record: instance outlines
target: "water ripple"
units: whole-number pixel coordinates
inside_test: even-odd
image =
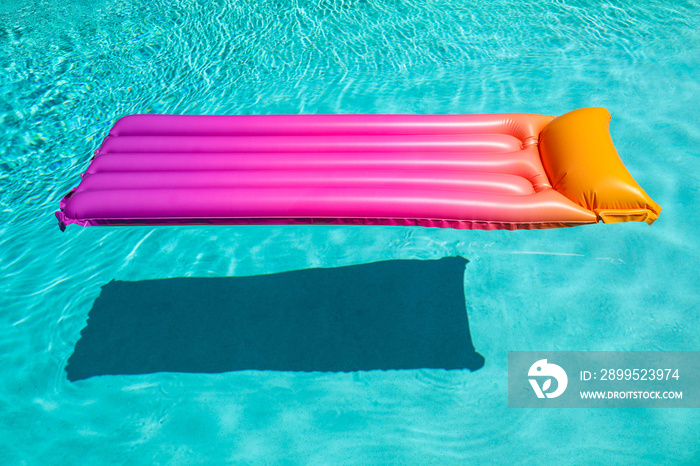
[[[0,348],[3,360],[0,389],[0,431],[5,463],[71,463],[78,454],[85,463],[99,463],[105,451],[154,463],[251,462],[262,457],[303,463],[474,462],[540,461],[544,445],[564,460],[586,457],[593,462],[634,463],[643,455],[650,462],[692,462],[697,452],[695,413],[601,412],[510,410],[505,406],[507,351],[515,349],[630,349],[689,350],[698,348],[697,228],[699,138],[696,75],[699,47],[697,2],[548,0],[543,2],[454,0],[276,0],[32,1],[3,0],[0,4]],[[656,225],[604,225],[562,231],[478,232],[386,227],[289,226],[133,228],[71,228],[61,235],[53,215],[59,200],[76,182],[115,120],[129,113],[474,113],[514,111],[557,114],[590,104],[611,109],[613,138],[629,170],[665,209]],[[464,283],[473,340],[488,364],[480,371],[399,371],[341,374],[255,372],[209,375],[158,374],[104,377],[69,384],[64,368],[102,286],[112,280],[145,280],[170,277],[251,275],[406,258],[432,259],[452,255],[468,257]]]

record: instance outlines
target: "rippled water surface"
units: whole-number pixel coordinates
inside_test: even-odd
[[[473,1],[460,0],[406,1],[359,0],[299,1],[32,1],[2,0],[0,10],[0,464],[51,464],[245,462],[284,463],[466,463],[470,462],[693,463],[700,461],[697,410],[516,410],[507,408],[507,352],[515,350],[699,350],[698,283],[699,127],[700,8],[697,2]],[[293,113],[460,113],[527,112],[557,115],[584,106],[606,106],[612,114],[612,138],[631,173],[664,210],[653,227],[640,223],[600,225],[549,231],[480,232],[398,227],[327,226],[70,228],[62,234],[52,213],[65,192],[77,183],[92,154],[117,118],[132,113],[248,114]],[[472,338],[486,365],[478,371],[408,370],[349,372],[244,371],[213,374],[162,373],[104,376],[69,382],[65,369],[101,288],[113,280],[135,281],[176,277],[234,277],[398,259],[431,259],[457,255],[469,258],[463,282]]]

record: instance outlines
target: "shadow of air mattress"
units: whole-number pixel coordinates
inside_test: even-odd
[[[161,372],[212,373],[247,370],[304,371],[353,371],[427,368],[476,370],[483,366],[485,360],[475,350],[471,339],[463,287],[466,258],[451,257],[438,260],[396,260],[335,268],[317,268],[259,276],[212,278],[175,278],[132,282],[113,281],[105,285],[89,314],[89,318],[67,366],[68,380],[75,381],[99,375],[140,374]]]

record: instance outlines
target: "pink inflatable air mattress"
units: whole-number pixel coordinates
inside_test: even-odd
[[[527,114],[452,115],[276,115],[250,116],[131,115],[118,120],[95,154],[79,185],[62,198],[57,216],[62,230],[67,225],[278,224],[378,224],[490,229],[544,228],[581,225],[605,221],[644,220],[651,224],[660,210],[631,178],[614,150],[607,129],[609,116],[604,109],[581,109],[559,117]],[[590,150],[594,176],[588,166],[580,167],[580,151]],[[605,146],[604,162],[597,144]],[[614,175],[600,172],[610,165]],[[604,197],[606,205],[594,205]]]

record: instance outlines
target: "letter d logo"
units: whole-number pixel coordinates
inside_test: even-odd
[[[528,376],[533,377],[550,377],[544,382],[541,388],[536,379],[528,379],[538,398],[555,398],[561,395],[566,389],[568,382],[568,378],[566,372],[559,366],[555,364],[551,364],[547,363],[547,359],[543,359],[534,363],[530,368],[528,372]],[[556,391],[551,392],[546,392],[551,388],[551,376],[557,381]]]

